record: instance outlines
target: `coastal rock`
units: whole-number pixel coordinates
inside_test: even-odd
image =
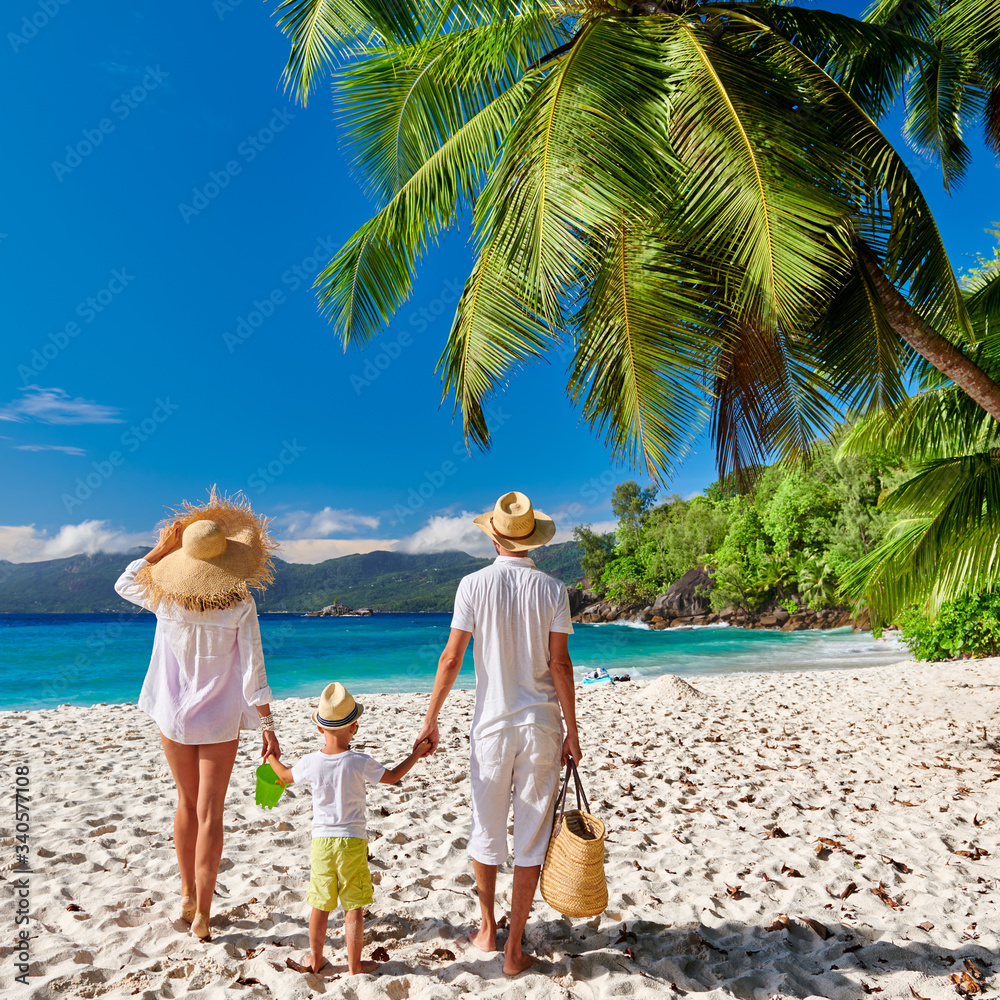
[[[666,592],[658,597],[652,606],[652,614],[673,617],[704,614],[711,610],[707,592],[715,588],[715,581],[705,566],[699,566],[690,570],[668,588]]]

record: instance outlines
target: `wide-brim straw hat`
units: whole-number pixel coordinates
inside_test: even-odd
[[[363,705],[357,703],[341,683],[333,682],[326,687],[322,693],[319,705],[311,714],[312,721],[324,729],[333,731],[348,727],[361,718],[364,710]]]
[[[483,513],[474,519],[474,523],[495,542],[507,551],[520,551],[534,548],[547,544],[555,536],[556,526],[552,519],[540,511],[534,510],[528,497],[520,492],[513,491],[505,494],[498,499],[493,510]]]
[[[162,523],[167,526],[179,519],[182,525],[182,545],[152,565],[143,567],[136,576],[136,581],[152,604],[179,605],[189,610],[207,610],[226,607],[250,597],[250,588],[262,590],[273,581],[273,551],[278,547],[268,530],[269,520],[254,514],[246,497],[241,492],[233,496],[218,495],[213,485],[207,502],[196,506],[186,501]]]

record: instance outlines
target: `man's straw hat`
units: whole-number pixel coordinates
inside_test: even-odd
[[[497,499],[494,509],[476,517],[473,522],[501,547],[509,551],[523,551],[547,544],[554,536],[556,529],[554,521],[542,512],[533,510],[529,497],[513,490]]]
[[[319,707],[312,712],[311,717],[314,723],[327,730],[337,730],[350,726],[362,716],[364,709],[362,705],[356,702],[341,683],[335,681],[325,688],[320,698]]]
[[[263,589],[274,580],[272,552],[278,547],[268,531],[268,520],[254,515],[247,499],[240,493],[233,497],[219,496],[213,486],[206,504],[195,506],[186,501],[163,523],[167,525],[180,518],[183,530],[181,546],[151,566],[143,567],[136,576],[136,583],[141,586],[151,603],[176,604],[191,610],[207,610],[226,607],[250,597],[249,588]]]

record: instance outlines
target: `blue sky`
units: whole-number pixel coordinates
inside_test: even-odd
[[[273,517],[290,561],[311,561],[370,548],[482,548],[482,537],[467,521],[510,488],[524,491],[568,533],[575,522],[609,523],[611,489],[634,472],[616,465],[565,398],[563,361],[520,374],[494,405],[492,452],[467,454],[434,370],[471,260],[467,226],[453,233],[422,265],[413,296],[380,340],[346,355],[317,311],[311,279],[372,209],[351,175],[326,88],[303,109],[283,94],[279,78],[288,50],[267,5],[247,0],[187,4],[95,5],[69,0],[18,1],[4,11],[0,83],[7,95],[7,153],[0,165],[6,198],[0,222],[0,277],[6,307],[0,385],[0,557],[22,561],[145,544],[166,506],[203,497],[208,486],[245,491],[257,509]],[[977,141],[974,167],[958,194],[946,196],[934,168],[907,150],[905,157],[927,191],[958,270],[992,249],[986,227],[999,220],[996,165]],[[710,449],[701,441],[665,490],[690,495],[715,479]],[[863,4],[827,4],[857,15]],[[898,126],[885,126],[899,148]]]

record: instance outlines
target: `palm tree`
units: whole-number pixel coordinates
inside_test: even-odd
[[[930,55],[931,43],[890,25],[870,24],[832,13],[757,2],[558,0],[413,0],[411,23],[366,21],[358,1],[341,17],[342,0],[284,0],[278,22],[292,40],[286,80],[304,102],[338,49],[354,56],[336,77],[336,94],[364,180],[379,208],[318,276],[321,306],[347,347],[376,335],[410,293],[414,269],[431,242],[471,211],[476,258],[439,363],[445,397],[452,395],[469,441],[490,444],[484,404],[518,368],[558,351],[570,352],[568,393],[617,456],[640,460],[655,477],[667,476],[699,422],[710,421],[722,473],[801,452],[838,417],[833,397],[859,410],[902,404],[905,380],[919,353],[1000,420],[1000,389],[961,349],[973,332],[933,216],[911,174],[874,122],[890,105],[909,67]]]
[[[841,582],[841,592],[870,608],[873,624],[892,622],[905,606],[920,605],[925,613],[934,618],[945,600],[1000,589],[1000,425],[953,385],[945,385],[932,369],[924,373],[927,389],[898,412],[877,412],[858,424],[841,445],[839,456],[861,456],[874,453],[905,455],[915,466],[914,472],[880,499],[880,506],[898,516],[883,542],[855,564]],[[975,356],[985,370],[1000,375],[1000,266],[992,264],[976,273],[967,303],[979,339]]]

